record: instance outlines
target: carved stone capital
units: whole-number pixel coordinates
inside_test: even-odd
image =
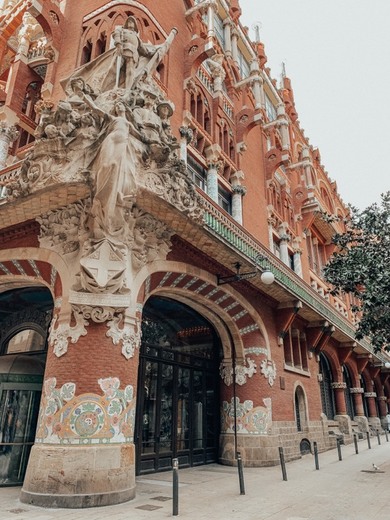
[[[181,126],[179,129],[179,131],[181,138],[185,140],[188,145],[192,140],[193,138],[193,130],[187,126]]]
[[[346,389],[347,387],[346,383],[344,382],[335,382],[331,383],[331,388],[334,389]]]
[[[260,366],[261,368],[261,372],[268,381],[269,385],[273,386],[274,383],[276,378],[276,366],[275,362],[269,359],[263,359]]]
[[[376,392],[365,392],[364,395],[364,397],[369,398],[376,398],[377,396]]]
[[[246,359],[248,366],[237,364],[235,368],[235,382],[241,386],[247,382],[247,378],[251,378],[256,372],[257,367],[254,361],[247,357]],[[233,382],[233,368],[231,364],[227,365],[221,362],[220,369],[220,375],[226,386],[230,386]]]
[[[20,133],[14,125],[9,125],[4,121],[0,121],[0,140],[5,141],[9,145],[13,142],[19,137]]]
[[[360,387],[349,388],[351,394],[362,394],[364,393],[364,389]]]
[[[247,189],[245,186],[239,185],[235,185],[237,186],[233,186],[232,190],[234,194],[241,195],[239,196],[243,196],[247,193]]]
[[[136,321],[132,323],[124,323],[122,327],[120,326],[123,321],[123,315],[121,313],[106,324],[110,328],[106,333],[106,337],[111,337],[114,345],[122,344],[122,354],[127,359],[134,357],[135,349],[140,347],[141,339],[141,333],[140,324]]]
[[[76,325],[72,327],[68,322],[59,323],[57,327],[55,326],[58,319],[58,317],[54,317],[50,328],[49,339],[49,344],[53,347],[53,351],[56,356],[60,357],[66,353],[68,349],[69,341],[70,339],[71,343],[76,343],[81,336],[85,336],[87,332],[86,326],[88,326],[88,322],[81,313],[74,312],[74,316],[76,323]]]

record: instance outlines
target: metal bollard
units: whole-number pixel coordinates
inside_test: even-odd
[[[366,432],[367,437],[368,449],[371,449],[370,435],[369,432]]]
[[[287,481],[287,477],[285,461],[284,456],[283,448],[281,447],[279,447],[279,452],[280,460],[282,471],[283,481]]]
[[[179,488],[179,477],[178,475],[179,463],[177,458],[173,458],[175,459],[172,459],[173,473],[173,502],[172,515],[174,516],[178,516]]]
[[[243,472],[243,466],[241,457],[239,452],[237,452],[237,463],[239,478],[240,491],[240,495],[245,495],[245,488]]]
[[[337,439],[337,443],[338,457],[339,461],[342,461],[341,443],[340,439]]]
[[[357,434],[354,434],[354,438],[355,452],[357,454],[359,453],[358,449],[358,445]]]
[[[387,429],[383,430],[385,431],[386,442],[388,442],[388,440],[389,442],[388,433]]]
[[[319,470],[319,464],[318,453],[317,442],[314,441],[313,444],[314,451],[315,467],[316,470]]]
[[[377,435],[378,445],[381,445],[380,433],[378,429],[377,431]]]

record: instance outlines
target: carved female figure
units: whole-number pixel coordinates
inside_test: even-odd
[[[84,100],[96,113],[104,118],[107,123],[103,135],[100,148],[92,167],[96,175],[95,192],[91,212],[95,220],[94,227],[95,238],[101,238],[108,235],[113,236],[118,235],[122,231],[124,223],[123,207],[132,205],[136,190],[135,171],[138,160],[137,155],[137,142],[131,138],[130,134],[140,139],[140,135],[131,123],[126,119],[126,106],[120,98],[115,102],[113,114],[102,111],[88,96],[84,96]]]

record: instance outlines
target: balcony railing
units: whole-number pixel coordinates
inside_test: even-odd
[[[264,259],[259,262],[262,267],[270,266],[277,282],[295,297],[299,299],[309,307],[320,314],[325,319],[334,325],[341,331],[353,340],[355,335],[355,330],[351,323],[342,316],[325,300],[318,294],[303,280],[243,229],[232,220],[229,216],[224,214],[208,199],[204,201],[206,210],[204,215],[205,225],[209,230],[232,248],[255,264],[255,258],[260,254]],[[369,352],[374,353],[372,346],[366,341],[359,342]],[[379,357],[382,354],[374,354]]]

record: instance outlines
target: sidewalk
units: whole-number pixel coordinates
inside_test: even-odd
[[[343,460],[339,462],[337,449],[319,455],[320,470],[316,470],[313,455],[306,455],[301,459],[287,464],[287,481],[282,481],[281,467],[263,468],[244,468],[245,496],[240,494],[237,468],[222,466],[215,464],[179,471],[179,518],[199,520],[232,520],[237,519],[264,520],[390,520],[390,445],[383,434],[380,445],[375,437],[370,439],[372,449],[368,449],[366,440],[359,441],[359,455],[355,453],[355,445],[341,446]],[[172,472],[149,475],[137,478],[137,495],[134,500],[120,505],[85,509],[44,509],[19,503],[19,488],[0,488],[0,520],[142,520],[160,520],[172,517]],[[373,463],[379,467],[379,472],[373,469]]]

